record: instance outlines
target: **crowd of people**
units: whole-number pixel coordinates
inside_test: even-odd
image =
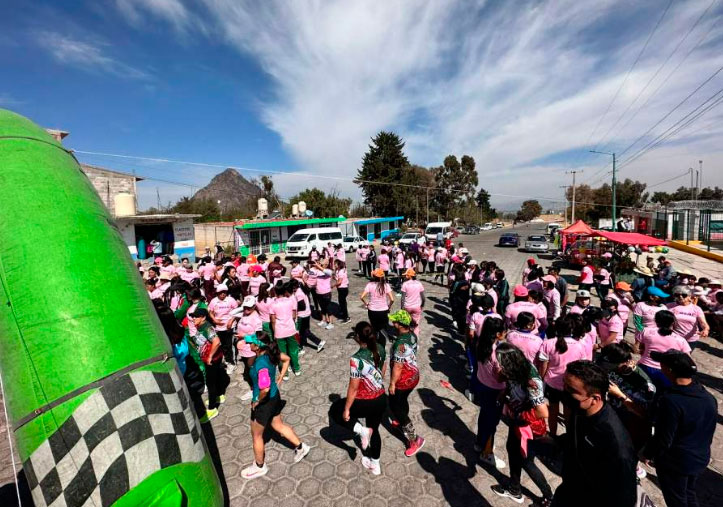
[[[369,279],[359,297],[369,317],[340,333],[355,341],[359,348],[351,357],[347,395],[332,404],[329,418],[358,437],[363,454],[362,466],[379,476],[382,439],[379,428],[386,415],[404,443],[404,455],[413,456],[426,442],[411,422],[409,398],[421,378],[417,358],[426,287],[417,276],[428,275],[425,282],[447,287],[451,334],[464,340],[469,387],[465,394],[480,408],[474,447],[484,465],[500,469],[509,468],[509,480],[492,488],[496,494],[522,504],[521,474],[523,469],[541,491],[537,505],[616,505],[635,506],[646,465],[654,464],[667,505],[696,506],[695,481],[707,465],[717,417],[716,400],[694,379],[697,368],[691,355],[699,340],[712,332],[720,334],[723,299],[720,280],[697,278],[685,270],[675,271],[667,258],[635,270],[638,276],[632,283],[616,280],[613,272],[584,268],[574,292],[555,264],[544,269],[531,257],[519,282],[511,286],[495,262],[474,260],[463,243],[389,244],[362,246],[356,251],[357,276]],[[248,389],[240,398],[251,403],[251,430],[255,461],[241,473],[249,480],[266,474],[263,431],[269,425],[293,446],[296,463],[311,450],[281,418],[280,383],[302,374],[300,356],[310,349],[322,352],[327,341],[317,334],[348,323],[349,274],[342,245],[331,245],[320,251],[315,248],[303,262],[295,258],[287,268],[278,257],[232,255],[214,260],[206,256],[195,267],[185,258],[178,266],[168,257],[159,257],[147,270],[139,265],[149,294],[172,341],[175,355],[203,424],[217,416],[234,370],[241,365]],[[551,456],[562,452],[562,484],[554,492],[534,460],[536,456]],[[506,462],[495,451],[495,432],[501,420],[507,423]],[[593,304],[592,289],[600,296],[599,306]],[[400,309],[391,313],[398,297]]]

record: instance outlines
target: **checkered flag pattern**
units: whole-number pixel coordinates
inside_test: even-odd
[[[109,506],[155,471],[183,462],[198,462],[205,456],[205,449],[198,422],[189,401],[188,395],[179,372],[176,368],[169,373],[139,371],[124,375],[98,389],[78,407],[70,418],[36,450],[23,465],[36,506]]]

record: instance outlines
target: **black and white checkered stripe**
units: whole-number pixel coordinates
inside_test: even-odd
[[[103,386],[88,397],[48,440],[35,450],[23,465],[36,506],[91,506],[110,505],[154,472],[179,463],[200,461],[206,453],[197,419],[190,404],[185,386],[178,370],[174,369],[169,373],[138,371],[127,374]]]

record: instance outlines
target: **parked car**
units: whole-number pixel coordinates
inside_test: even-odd
[[[446,239],[453,237],[451,222],[433,222],[428,224],[425,230],[425,236],[428,241],[435,241],[437,238],[437,234],[441,232],[443,234],[443,238]]]
[[[499,246],[506,246],[519,247],[519,234],[515,233],[505,233],[500,236],[498,243]]]
[[[502,222],[498,222],[494,224],[494,227],[495,229],[500,228],[504,228],[504,224]]]
[[[409,245],[415,242],[419,242],[420,240],[424,241],[424,237],[423,234],[416,232],[406,233],[399,239],[399,243]]]
[[[541,235],[529,235],[525,243],[525,251],[530,252],[547,253],[549,249],[549,245],[545,236]]]
[[[329,242],[335,245],[339,243],[343,243],[343,237],[340,228],[326,227],[328,228],[309,228],[296,231],[287,241],[286,245],[285,252],[287,258],[303,258],[308,257],[313,245],[320,251],[327,246]]]
[[[477,226],[473,225],[469,225],[465,227],[463,234],[470,235],[472,235],[479,234],[480,230],[481,229]]]
[[[343,240],[343,247],[346,252],[353,252],[362,246],[368,245],[368,241],[358,236],[346,236]]]
[[[481,226],[480,230],[485,231],[492,230],[493,228],[493,224],[489,223],[486,223]]]
[[[389,234],[385,236],[384,235],[383,241],[387,241],[391,244],[398,241],[402,238],[402,234],[399,232],[393,232]]]

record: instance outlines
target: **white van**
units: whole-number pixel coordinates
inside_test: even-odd
[[[340,228],[328,227],[323,228],[309,228],[296,231],[286,242],[285,253],[287,258],[297,257],[300,258],[307,258],[312,249],[314,245],[320,253],[330,243],[335,246],[340,243],[343,243],[343,236]]]
[[[452,226],[451,222],[433,222],[428,224],[425,230],[425,236],[428,241],[433,241],[437,239],[437,235],[441,232],[446,240],[453,236],[452,230]]]
[[[551,223],[547,224],[546,231],[547,235],[549,235],[553,233],[557,229],[561,228],[561,224],[552,222],[554,223]]]

